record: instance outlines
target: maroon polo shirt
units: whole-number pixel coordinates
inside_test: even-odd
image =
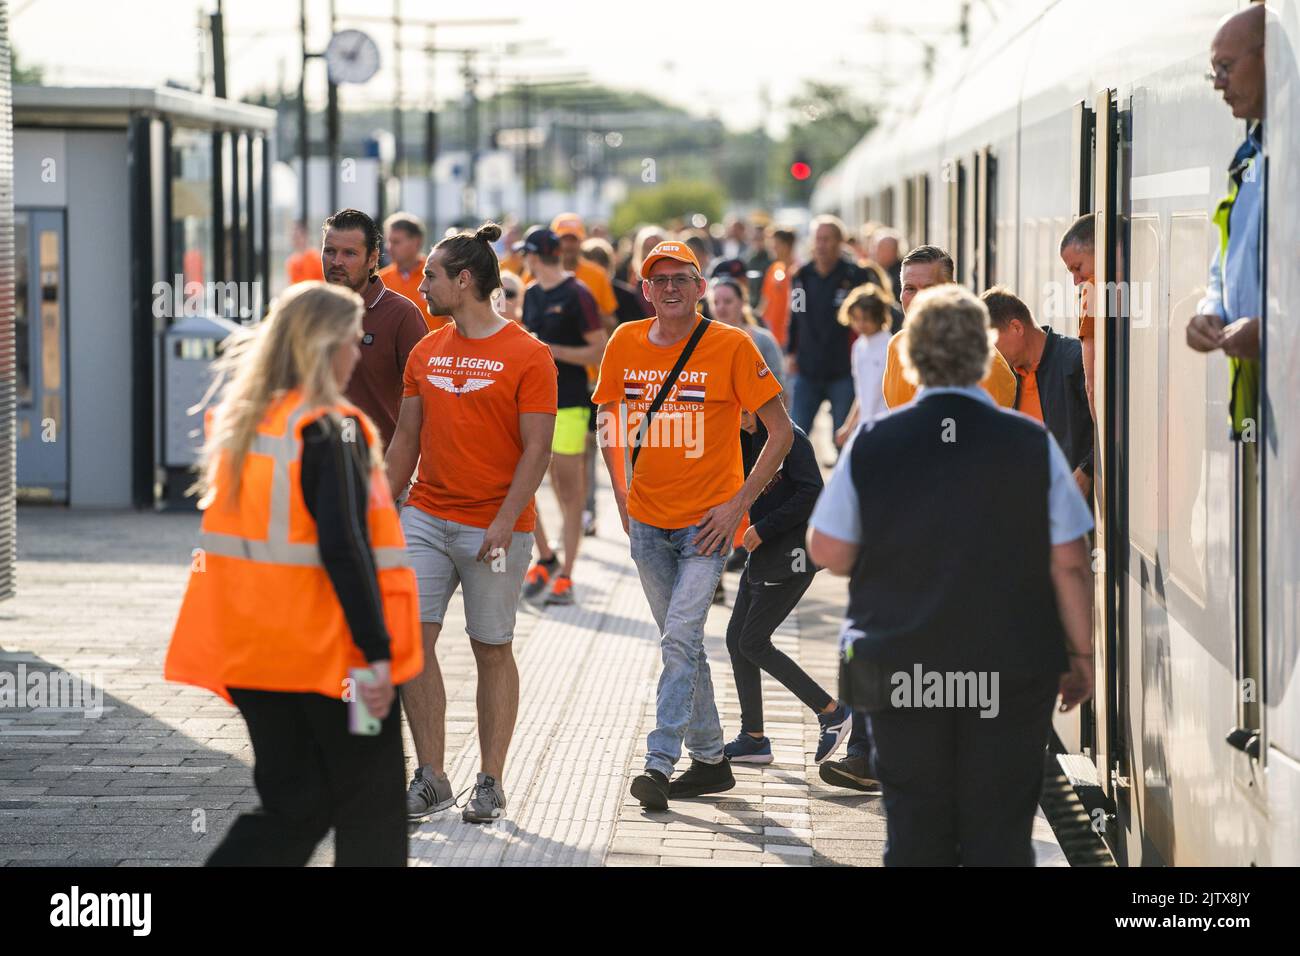
[[[429,332],[420,309],[408,299],[386,288],[379,276],[372,276],[363,294],[366,309],[363,320],[364,335],[360,347],[361,357],[345,391],[346,398],[365,412],[379,428],[386,450],[395,432],[402,399],[403,375],[409,352]]]

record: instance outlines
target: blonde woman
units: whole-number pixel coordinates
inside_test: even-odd
[[[217,371],[221,402],[210,416],[198,485],[203,515],[200,543],[165,664],[165,677],[205,688],[236,704],[246,721],[254,752],[254,778],[263,807],[240,816],[208,859],[208,865],[303,865],[332,827],[337,865],[405,865],[406,831],[403,797],[404,759],[394,687],[422,670],[415,577],[405,560],[405,544],[383,469],[379,433],[366,415],[340,397],[360,356],[363,302],[356,292],[311,281],[288,289],[261,324],[228,347]]]

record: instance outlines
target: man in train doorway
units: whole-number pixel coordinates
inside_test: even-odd
[[[1080,306],[1080,320],[1078,336],[1081,343],[1085,387],[1090,411],[1095,421],[1095,405],[1093,384],[1095,345],[1094,331],[1095,219],[1093,213],[1086,213],[1076,219],[1067,230],[1060,241],[1059,256],[1070,273],[1075,287],[1081,287]]]
[[[1227,195],[1219,202],[1213,217],[1219,231],[1219,248],[1211,263],[1207,290],[1186,330],[1187,345],[1200,352],[1224,351],[1230,366],[1230,417],[1233,437],[1254,450],[1259,392],[1261,346],[1260,333],[1263,308],[1261,244],[1264,201],[1263,152],[1265,89],[1265,4],[1257,3],[1222,20],[1211,44],[1211,70],[1209,75],[1235,118],[1246,121],[1246,137],[1229,164]]]

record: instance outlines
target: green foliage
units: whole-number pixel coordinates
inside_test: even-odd
[[[26,66],[21,63],[17,49],[11,47],[11,85],[27,85],[38,86],[43,84],[43,68],[39,66]]]
[[[669,182],[637,190],[615,209],[610,225],[610,231],[615,235],[625,235],[644,223],[669,225],[675,220],[682,220],[696,213],[704,214],[710,222],[721,219],[727,198],[717,184],[693,180],[674,180]]]

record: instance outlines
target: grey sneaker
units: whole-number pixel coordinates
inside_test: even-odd
[[[503,791],[496,779],[483,773],[478,773],[471,797],[463,810],[462,817],[463,821],[469,823],[490,823],[502,817],[506,806],[506,799]]]
[[[454,805],[455,799],[448,778],[434,771],[428,766],[422,766],[416,770],[407,795],[407,807],[408,819],[417,820]]]

